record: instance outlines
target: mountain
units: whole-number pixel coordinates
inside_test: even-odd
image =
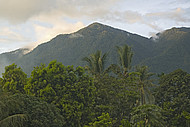
[[[143,63],[151,67],[151,71],[156,72],[170,72],[176,69],[180,68],[189,72],[190,72],[190,32],[190,28],[186,28],[182,27],[183,28],[173,28],[157,34],[157,38],[154,45],[154,51],[155,55],[156,56],[145,59]]]
[[[22,57],[31,50],[27,49],[28,48],[20,48],[22,49],[18,49],[14,51],[4,53],[0,54],[0,73],[1,71],[0,76],[2,73],[3,71],[4,73],[5,66],[9,65],[13,63],[18,59]]]
[[[188,50],[190,47],[189,39],[190,40],[190,28],[174,28],[158,33],[156,38],[149,38],[143,37],[139,35],[130,33],[119,29],[113,28],[109,26],[98,23],[94,23],[74,33],[70,34],[61,34],[57,36],[48,42],[38,45],[35,49],[25,55],[21,50],[15,57],[13,53],[5,53],[0,55],[0,60],[2,55],[5,56],[11,55],[7,58],[12,62],[15,62],[19,66],[28,74],[33,70],[33,67],[38,66],[42,63],[48,64],[51,60],[56,60],[63,63],[65,65],[83,66],[86,64],[81,60],[86,56],[88,56],[98,50],[102,50],[103,53],[108,52],[109,56],[107,60],[107,66],[113,63],[118,63],[118,59],[117,55],[116,46],[121,46],[125,44],[131,46],[134,53],[132,65],[143,64],[150,66],[151,71],[160,73],[161,72],[170,72],[175,69],[180,68],[184,69],[190,73],[190,50]]]
[[[150,57],[151,52],[151,48],[152,43],[148,38],[142,37],[138,35],[132,34],[128,32],[113,28],[112,27],[97,23],[93,23],[87,27],[80,30],[74,33],[70,34],[59,35],[54,38],[48,42],[40,45],[35,48],[34,50],[17,60],[16,63],[17,64],[22,67],[25,72],[30,73],[34,67],[41,64],[42,63],[48,64],[51,60],[56,60],[63,63],[65,65],[72,65],[76,66],[80,65],[83,66],[86,64],[81,60],[86,56],[88,56],[98,50],[102,50],[104,52],[102,53],[109,52],[109,56],[108,61],[109,64],[118,62],[117,61],[117,57],[116,46],[120,46],[126,44],[132,46],[135,53],[133,61],[134,65],[138,63],[147,57]]]

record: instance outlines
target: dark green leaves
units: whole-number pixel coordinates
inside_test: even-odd
[[[81,126],[90,121],[93,114],[92,112],[92,108],[94,103],[94,99],[95,93],[96,88],[95,88],[91,78],[87,75],[86,75],[84,70],[82,67],[78,67],[75,69],[71,66],[65,66],[62,64],[55,61],[51,61],[47,67],[44,66],[36,67],[33,71],[28,83],[25,87],[25,91],[29,94],[33,95],[42,99],[49,103],[55,104],[56,106],[60,108],[61,112],[64,117],[66,121],[65,127],[66,126]]]
[[[5,68],[5,73],[1,74],[3,75],[0,83],[1,86],[3,91],[5,91],[15,93],[24,93],[24,85],[26,85],[27,81],[27,76],[22,70],[22,69],[13,63],[13,64],[6,67]]]

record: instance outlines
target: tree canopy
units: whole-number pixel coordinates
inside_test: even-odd
[[[187,126],[186,124],[189,119],[189,118],[184,116],[185,113],[187,117],[189,113],[190,115],[190,107],[189,109],[190,103],[190,74],[187,73],[180,69],[173,71],[172,73],[166,74],[162,76],[161,77],[159,82],[160,86],[155,90],[155,96],[156,104],[157,104],[162,107],[165,111],[165,115],[167,116],[167,123],[170,125],[181,127]]]
[[[17,65],[13,63],[14,64],[5,67],[5,71],[2,75],[2,79],[0,81],[0,85],[2,88],[2,90],[7,91],[14,93],[24,93],[24,86],[26,85],[27,81],[27,76],[22,70],[19,66],[18,68]]]
[[[66,126],[76,126],[80,125],[81,126],[89,122],[90,121],[93,114],[91,114],[93,110],[92,109],[94,102],[94,97],[96,88],[95,87],[92,80],[89,76],[85,74],[85,72],[84,68],[80,67],[80,66],[75,69],[71,66],[65,66],[61,63],[55,62],[57,61],[51,61],[47,67],[44,65],[37,67],[32,71],[31,77],[30,77],[27,85],[25,85],[25,91],[30,95],[36,96],[49,103],[54,104],[61,109],[61,112],[64,117],[66,121]]]
[[[28,78],[21,68],[14,64],[6,67],[2,78],[0,78],[0,127],[15,127],[19,126],[30,127],[60,127],[64,126],[71,127],[107,127],[111,126],[116,127],[160,127],[164,126],[179,127],[190,127],[190,74],[180,69],[174,71],[168,74],[159,75],[159,81],[157,85],[153,85],[153,73],[149,72],[148,66],[137,66],[134,71],[129,71],[130,67],[130,60],[128,62],[127,66],[120,64],[113,64],[106,69],[104,68],[105,60],[107,54],[101,54],[101,50],[96,52],[86,59],[89,64],[88,68],[91,73],[86,72],[85,67],[66,66],[56,61],[51,61],[48,65],[42,64],[34,68],[29,78]],[[119,53],[124,55],[126,59],[131,59],[133,55],[129,46],[125,53],[124,52],[125,46],[117,48]],[[94,59],[94,66],[89,63],[93,61]],[[128,53],[132,55],[127,56]]]

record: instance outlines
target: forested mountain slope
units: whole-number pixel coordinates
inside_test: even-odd
[[[151,70],[155,72],[170,72],[176,69],[180,68],[190,72],[190,32],[190,28],[173,28],[158,34],[157,33],[158,37],[155,42],[154,46],[154,50],[155,56],[149,58],[144,61],[144,65],[145,64],[151,67]]]
[[[93,23],[87,27],[76,32],[72,34],[59,35],[54,38],[48,42],[42,44],[37,47],[31,52],[14,62],[20,66],[21,66],[26,73],[30,73],[32,71],[33,67],[41,64],[42,63],[48,64],[49,62],[53,60],[58,60],[56,61],[61,62],[65,65],[72,65],[76,66],[81,65],[83,66],[85,64],[82,60],[84,57],[89,55],[92,53],[96,52],[98,50],[102,50],[103,53],[108,52],[109,52],[108,60],[107,61],[107,65],[118,62],[117,61],[117,55],[116,46],[120,46],[126,44],[130,45],[134,51],[133,64],[137,64],[147,57],[151,57],[152,47],[152,43],[148,38],[142,37],[138,35],[133,34],[117,29],[104,25],[97,23]]]
[[[29,49],[25,48],[20,48],[22,49],[18,49],[14,51],[4,53],[0,54],[0,73],[1,71],[0,76],[2,72],[4,72],[5,65],[6,66],[7,66],[13,63],[18,59],[22,57],[24,55],[29,52]]]
[[[158,33],[156,38],[149,38],[143,37],[139,35],[130,33],[122,30],[113,28],[109,26],[98,23],[94,23],[74,33],[70,34],[62,34],[57,36],[48,42],[38,45],[35,49],[28,53],[24,55],[16,55],[12,54],[7,56],[8,53],[0,54],[1,62],[6,58],[8,58],[10,62],[8,63],[15,62],[19,66],[28,74],[33,70],[33,67],[38,66],[42,63],[48,64],[51,60],[56,60],[63,63],[65,65],[84,66],[85,64],[81,59],[99,50],[102,50],[103,53],[108,52],[107,66],[114,63],[118,63],[118,56],[116,46],[121,46],[125,44],[131,46],[134,53],[132,65],[142,64],[150,66],[151,71],[159,73],[164,72],[170,72],[178,68],[182,68],[190,73],[190,28],[174,28]],[[1,58],[3,54],[4,58]],[[5,63],[1,65],[6,65]]]

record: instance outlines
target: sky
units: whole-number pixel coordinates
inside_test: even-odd
[[[94,22],[98,22],[104,24],[130,32],[138,34],[147,37],[153,36],[157,33],[173,27],[190,27],[190,0],[123,0],[0,0],[0,53],[7,52],[20,48],[33,48],[40,44],[48,41],[54,37],[59,34],[67,34],[75,32],[80,29],[85,27]]]

